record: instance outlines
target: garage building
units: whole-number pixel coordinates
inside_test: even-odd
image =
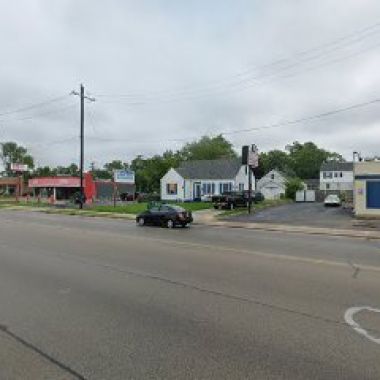
[[[380,217],[380,161],[363,161],[361,162],[356,162],[354,166],[354,205],[355,215],[359,217]]]

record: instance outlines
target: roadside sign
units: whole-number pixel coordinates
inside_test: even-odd
[[[252,146],[248,153],[248,165],[252,168],[257,168],[259,165],[258,160],[259,162],[259,158],[258,149],[256,146],[257,145],[252,145]]]
[[[114,173],[114,182],[123,183],[134,184],[135,182],[135,172],[130,170],[115,170]]]
[[[11,169],[11,171],[18,172],[23,172],[28,171],[28,165],[24,164],[16,163],[11,163],[10,167]]]

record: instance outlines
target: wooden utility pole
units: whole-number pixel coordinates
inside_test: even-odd
[[[95,101],[95,98],[90,98],[92,97],[85,96],[84,87],[82,83],[80,86],[80,92],[72,91],[71,95],[72,94],[80,97],[80,198],[81,196],[79,205],[81,210],[83,208],[83,204],[85,200],[84,193],[84,188],[83,184],[84,180],[84,100],[87,99],[90,101]]]

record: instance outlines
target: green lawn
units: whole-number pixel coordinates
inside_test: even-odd
[[[94,206],[89,208],[90,210],[98,212],[126,213],[127,214],[137,214],[146,210],[149,203],[141,202],[143,203],[133,203],[125,205],[117,205],[116,207],[112,206]],[[179,203],[179,202],[174,204],[182,207],[188,211],[195,211],[212,208],[213,206],[211,202],[193,202]]]

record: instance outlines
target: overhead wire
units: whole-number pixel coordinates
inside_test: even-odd
[[[199,95],[195,92],[205,91],[207,92],[214,91],[225,91],[234,87],[242,87],[247,84],[264,78],[269,76],[275,76],[280,72],[291,69],[306,63],[316,61],[321,58],[323,59],[330,58],[333,54],[342,49],[346,48],[380,32],[380,22],[369,27],[363,28],[359,33],[355,32],[348,35],[322,45],[296,53],[290,58],[281,59],[260,67],[265,68],[272,66],[281,65],[276,71],[268,72],[252,76],[252,69],[245,72],[232,76],[237,78],[242,77],[241,79],[224,84],[220,81],[211,87],[197,88],[191,91],[173,91],[169,92],[161,91],[155,92],[153,96],[148,94],[140,94],[140,97],[131,94],[119,94],[115,95],[109,94],[95,94],[100,98],[124,100],[124,103],[130,105],[141,105],[155,100],[154,96],[168,97],[170,101],[173,96],[181,98],[188,97],[191,99],[191,95]],[[296,62],[293,58],[299,56],[306,56]],[[339,58],[344,59],[350,58],[350,55]],[[160,102],[167,100],[165,99],[155,99]],[[315,55],[315,50],[323,50]],[[336,62],[337,56],[332,62]],[[326,51],[322,51],[327,48],[330,48]],[[314,56],[309,54],[314,52]],[[106,101],[111,103],[116,101]],[[374,47],[378,47],[377,43]],[[289,63],[285,66],[283,65]]]
[[[68,98],[69,94],[65,95],[63,95],[58,97],[52,98],[45,101],[40,102],[36,103],[26,106],[7,111],[0,112],[0,117],[9,115],[17,113],[20,113],[38,108],[43,107],[50,104],[62,101]]]

